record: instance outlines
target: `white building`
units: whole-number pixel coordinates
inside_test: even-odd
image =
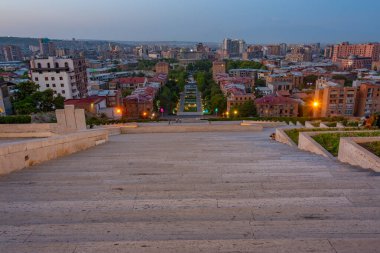
[[[79,98],[86,96],[88,82],[85,62],[85,58],[63,58],[49,57],[42,59],[34,59],[30,61],[31,68],[30,68],[32,80],[40,86],[40,91],[43,91],[47,89],[53,89],[55,94],[60,94],[66,98],[66,99]]]

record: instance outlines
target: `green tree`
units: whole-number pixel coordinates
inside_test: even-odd
[[[64,102],[65,98],[60,95],[54,96],[54,91],[50,89],[43,91],[37,91],[39,86],[32,82],[28,81],[28,82],[21,83],[16,86],[16,92],[12,102],[16,114],[29,114],[37,112],[45,112],[52,111],[56,109],[62,109],[64,106]]]
[[[16,85],[16,87],[15,98],[18,100],[22,100],[29,96],[30,96],[34,93],[39,89],[39,85],[34,83],[35,82],[28,81],[27,82],[23,82]]]
[[[240,106],[239,107],[239,115],[242,117],[253,117],[257,116],[256,106],[252,100],[251,100],[244,103]]]

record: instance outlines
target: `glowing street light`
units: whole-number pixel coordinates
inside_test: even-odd
[[[237,110],[234,110],[234,114],[235,116],[239,113],[238,112]]]
[[[312,105],[313,105],[314,108],[318,108],[320,104],[319,103],[318,101],[314,101]]]

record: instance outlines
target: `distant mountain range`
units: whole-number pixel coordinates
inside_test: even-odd
[[[89,40],[85,39],[71,40],[51,39],[51,40],[59,43],[82,42],[101,44],[104,43],[115,43],[133,46],[142,44],[147,45],[166,45],[171,46],[186,47],[193,46],[200,42],[182,41],[126,41],[104,40]],[[30,45],[39,46],[39,38],[14,37],[0,37],[0,45],[9,45],[7,44],[17,45],[23,47],[27,47]],[[219,45],[219,43],[211,42],[202,42],[206,45],[211,47],[215,47]]]

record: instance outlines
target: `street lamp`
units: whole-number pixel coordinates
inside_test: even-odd
[[[228,119],[229,117],[229,112],[227,110],[226,115]]]
[[[238,111],[236,110],[234,110],[234,116],[236,117],[238,113]]]

